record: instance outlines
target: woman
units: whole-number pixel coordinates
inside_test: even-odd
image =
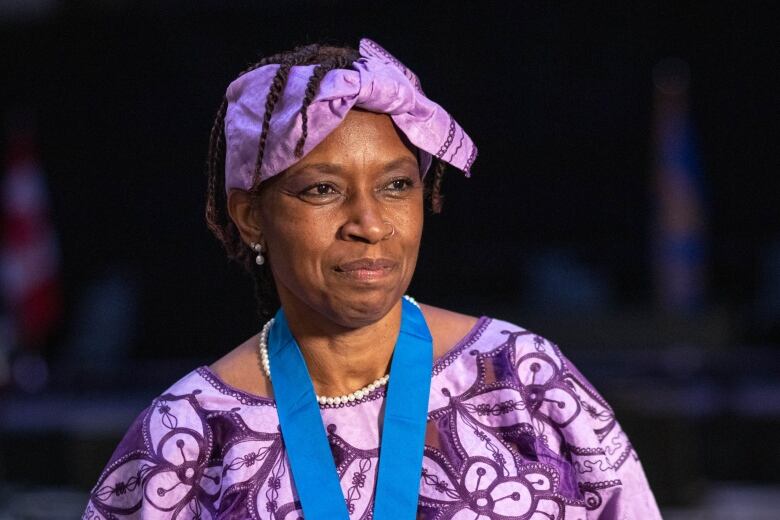
[[[424,96],[416,76],[374,42],[362,39],[359,50],[313,45],[264,59],[231,83],[212,130],[207,221],[230,255],[250,270],[266,316],[280,308],[257,334],[208,367],[197,368],[156,399],[134,422],[93,490],[84,518],[431,518],[613,518],[652,519],[660,516],[636,454],[605,401],[552,343],[513,324],[485,317],[477,318],[421,304],[403,296],[414,273],[423,227],[424,199],[428,195],[438,212],[440,179],[445,162],[468,174],[477,152],[472,141],[449,114]]]

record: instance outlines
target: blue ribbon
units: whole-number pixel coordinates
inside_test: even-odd
[[[379,464],[373,516],[375,520],[410,520],[416,517],[433,358],[431,335],[421,311],[413,304],[403,298],[401,328],[392,358],[381,439]],[[349,516],[313,387],[304,360],[281,308],[270,331],[268,344],[272,381],[280,424],[294,482],[306,520],[348,520]]]

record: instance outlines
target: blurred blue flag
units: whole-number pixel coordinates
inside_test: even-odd
[[[653,246],[654,286],[657,303],[666,311],[685,313],[694,312],[702,307],[706,293],[706,236],[705,185],[697,151],[696,138],[688,106],[688,86],[690,77],[687,63],[676,59],[661,61],[654,69],[653,77],[655,86],[655,146],[654,195]]]

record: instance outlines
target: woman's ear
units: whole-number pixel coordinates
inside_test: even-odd
[[[232,220],[238,229],[242,239],[246,244],[250,244],[254,242],[259,242],[262,234],[258,211],[252,195],[247,191],[239,189],[231,189],[228,194],[227,203],[228,212]]]

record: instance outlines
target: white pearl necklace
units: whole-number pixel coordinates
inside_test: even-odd
[[[316,399],[320,405],[326,405],[333,406],[353,402],[367,396],[370,392],[387,384],[390,376],[388,373],[362,388],[349,394],[332,397],[316,395]],[[272,317],[263,327],[259,336],[259,352],[263,369],[267,377],[271,379],[270,366],[270,362],[268,352],[267,340],[270,329],[274,322]],[[419,304],[410,296],[404,294],[404,298],[419,308]]]

